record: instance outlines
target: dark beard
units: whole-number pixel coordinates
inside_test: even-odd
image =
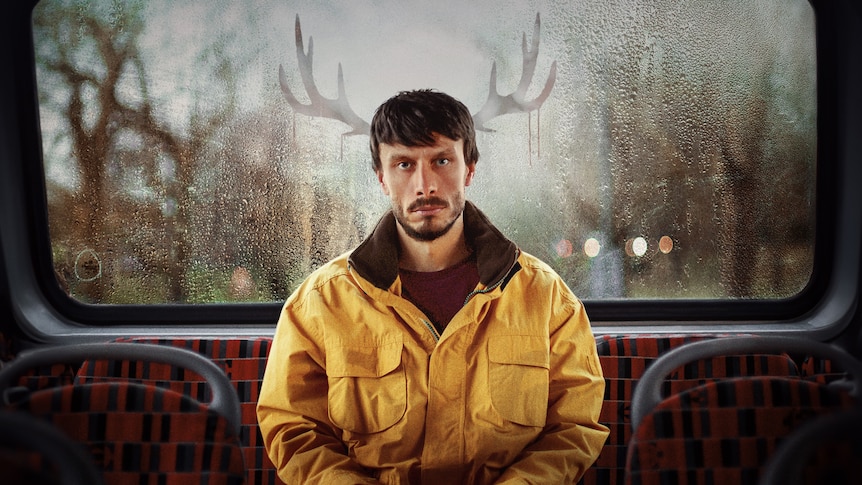
[[[447,233],[452,227],[457,220],[457,217],[451,221],[445,226],[438,230],[417,230],[403,223],[402,223],[400,214],[395,218],[409,237],[418,241],[428,242],[433,241]]]
[[[455,217],[445,226],[437,230],[429,230],[415,229],[407,224],[403,219],[403,211],[399,209],[393,210],[396,220],[408,236],[415,240],[425,242],[433,241],[442,236],[448,233],[463,212],[464,206],[462,205],[460,213]],[[435,202],[440,199],[424,199],[414,202],[408,210],[426,203]]]

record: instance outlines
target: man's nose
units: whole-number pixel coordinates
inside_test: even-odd
[[[416,191],[416,195],[430,196],[436,193],[436,178],[431,167],[425,164],[420,164],[417,168],[414,174],[414,182]]]

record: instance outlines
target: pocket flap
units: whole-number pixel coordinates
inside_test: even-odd
[[[549,369],[549,345],[546,338],[533,336],[512,335],[510,336],[494,336],[489,339],[489,360],[494,363],[524,365]]]
[[[329,377],[381,377],[395,370],[401,362],[402,346],[402,341],[400,337],[377,345],[364,346],[354,345],[326,345],[327,355],[326,372]]]

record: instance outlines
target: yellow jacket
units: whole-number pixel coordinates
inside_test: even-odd
[[[394,218],[387,213],[370,237],[351,254],[341,256],[313,273],[286,301],[274,336],[257,409],[260,427],[270,457],[286,484],[349,484],[370,483],[407,484],[574,483],[596,459],[609,431],[598,422],[605,387],[589,322],[583,306],[554,271],[540,260],[521,252],[497,231],[469,201],[464,213],[466,238],[476,252],[481,282],[440,336],[422,312],[401,296],[397,265],[398,246]]]

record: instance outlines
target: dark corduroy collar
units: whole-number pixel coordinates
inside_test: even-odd
[[[493,286],[503,279],[514,265],[518,256],[517,246],[503,235],[475,205],[467,200],[464,211],[464,224],[466,241],[476,254],[480,282],[487,286]],[[376,287],[386,290],[394,283],[398,275],[398,266],[400,246],[398,240],[397,221],[390,210],[381,219],[373,231],[350,255],[349,263],[352,268]]]

